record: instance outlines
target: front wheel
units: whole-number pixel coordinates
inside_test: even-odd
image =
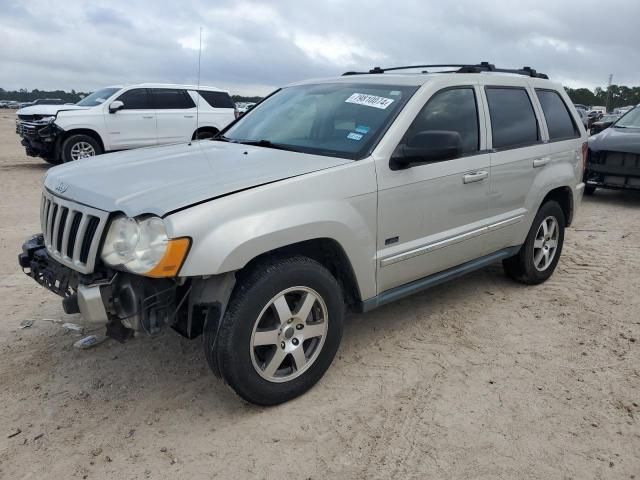
[[[98,155],[102,153],[102,149],[98,141],[94,138],[88,135],[82,134],[74,134],[63,142],[61,156],[63,162],[67,162],[74,161]]]
[[[338,349],[342,334],[344,310],[343,295],[338,282],[324,266],[306,257],[298,256],[255,266],[250,272],[241,276],[219,328],[207,325],[204,341],[206,357],[212,368],[218,368],[223,378],[236,393],[249,402],[260,405],[275,405],[299,396],[318,382],[330,365]]]
[[[546,281],[553,273],[559,260],[563,246],[566,220],[562,209],[556,201],[548,201],[539,208],[525,242],[516,256],[503,260],[503,267],[508,276],[522,283],[533,285]]]

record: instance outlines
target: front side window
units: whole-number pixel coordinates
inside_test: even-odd
[[[75,104],[79,106],[91,107],[99,105],[105,102],[105,101],[119,90],[119,88],[103,88],[92,93]]]
[[[415,119],[405,135],[403,142],[420,132],[427,131],[452,131],[459,133],[462,143],[462,155],[475,154],[479,149],[479,132],[478,113],[475,95],[473,88],[454,88],[439,92],[432,96]]]
[[[284,88],[266,99],[223,133],[220,140],[259,145],[322,155],[353,159],[361,158],[375,146],[393,120],[416,90],[416,86],[401,86],[368,84],[325,83],[312,85],[302,85]]]
[[[184,90],[180,89],[158,88],[152,88],[150,90],[153,108],[158,109],[185,109],[194,108],[195,104],[188,93]]]
[[[579,137],[579,132],[563,100],[557,92],[549,90],[536,89],[536,93],[540,102],[543,111],[547,126],[550,140],[559,140]]]
[[[493,145],[493,149],[506,149],[531,145],[539,142],[540,138],[535,113],[527,91],[523,88],[486,87],[486,92],[491,122]]]
[[[119,96],[116,100],[122,101],[124,105],[123,109],[129,110],[132,109],[148,109],[152,108],[149,101],[148,96],[147,89],[141,88],[133,89],[126,92]]]

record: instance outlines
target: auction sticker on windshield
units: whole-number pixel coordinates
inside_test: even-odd
[[[368,106],[384,110],[394,102],[394,99],[372,95],[365,94],[359,93],[355,93],[345,100],[345,103],[349,103]]]

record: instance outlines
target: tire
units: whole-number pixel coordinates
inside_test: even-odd
[[[103,153],[102,149],[98,141],[94,138],[88,135],[82,134],[73,134],[62,143],[62,161],[66,163],[67,162],[74,161],[83,158],[99,155]]]
[[[205,355],[212,370],[219,371],[223,379],[240,397],[254,404],[268,406],[283,403],[304,393],[319,381],[330,365],[338,349],[342,335],[345,305],[340,285],[327,269],[317,262],[306,257],[296,256],[257,265],[239,279],[217,333],[215,326],[207,324],[204,334]],[[308,315],[302,314],[299,318],[295,312],[307,305]]]
[[[596,186],[587,184],[586,186],[585,184],[584,194],[588,196],[592,196],[595,192],[597,188]]]
[[[537,212],[525,242],[516,256],[503,260],[503,266],[507,275],[513,279],[522,283],[532,285],[543,283],[553,274],[559,260],[562,250],[564,239],[566,221],[563,210],[557,202],[551,200],[543,204]],[[555,230],[545,237],[543,223],[546,223],[548,232],[552,231],[550,227],[555,221]],[[552,246],[555,237],[555,251]],[[549,256],[544,252],[545,248]]]

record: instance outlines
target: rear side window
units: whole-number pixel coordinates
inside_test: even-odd
[[[197,91],[200,95],[211,107],[218,108],[230,108],[234,109],[235,105],[228,93],[224,92],[210,91]]]
[[[124,109],[148,109],[152,108],[148,98],[147,89],[141,88],[129,90],[121,95],[117,100],[124,102]]]
[[[531,145],[539,142],[540,138],[535,113],[527,91],[523,88],[486,87],[486,92],[491,122],[493,143],[493,149],[506,149]]]
[[[195,104],[189,95],[186,90],[176,89],[155,88],[151,90],[152,102],[155,109],[187,109],[195,107]]]
[[[579,132],[572,118],[566,105],[559,94],[555,91],[549,90],[536,89],[536,93],[541,104],[549,133],[550,140],[560,140],[564,139],[575,138],[579,136]]]
[[[417,116],[407,132],[405,140],[420,132],[428,130],[434,131],[453,131],[459,133],[462,141],[463,154],[471,154],[479,151],[479,137],[478,114],[474,90],[470,88],[454,88],[441,91],[432,96]]]

